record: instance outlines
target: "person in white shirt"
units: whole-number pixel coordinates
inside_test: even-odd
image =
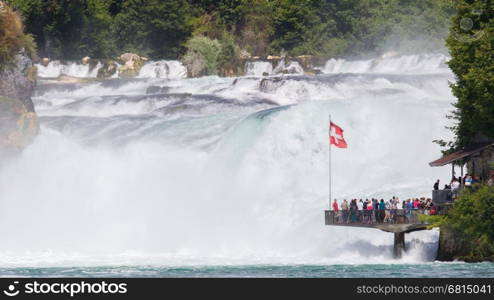
[[[455,178],[454,177],[450,185],[451,186],[452,198],[455,199],[457,197],[459,188],[460,188],[460,182]]]
[[[363,210],[363,202],[361,198],[357,204],[358,210],[361,211]]]
[[[358,215],[359,220],[362,222],[364,221],[363,202],[361,198],[357,203]]]

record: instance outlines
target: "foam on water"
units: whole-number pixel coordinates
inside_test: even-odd
[[[96,78],[98,70],[103,66],[99,61],[95,66],[91,66],[88,64],[83,64],[76,62],[71,62],[64,64],[57,60],[49,62],[47,66],[40,64],[36,64],[38,71],[38,76],[42,78],[53,78],[57,77],[61,75],[65,75],[75,77],[92,78]]]
[[[419,54],[415,55],[411,55],[392,57],[385,57],[378,59],[361,60],[351,61],[343,59],[332,59],[328,60],[322,70],[325,73],[388,73],[411,74],[442,73],[447,72],[448,74],[449,70],[446,64],[448,57],[442,54]]]
[[[391,197],[429,196],[431,184],[438,178],[446,180],[450,168],[430,168],[427,163],[440,155],[440,149],[431,140],[449,137],[446,116],[454,99],[447,88],[452,74],[441,72],[425,75],[396,74],[402,67],[392,58],[396,66],[395,75],[377,74],[270,77],[263,83],[261,78],[140,79],[60,86],[41,84],[34,100],[42,121],[41,135],[20,156],[4,163],[0,171],[0,236],[0,266],[143,265],[348,264],[383,263],[419,263],[433,260],[437,237],[437,231],[414,233],[407,236],[411,250],[399,262],[392,259],[393,236],[376,230],[324,227],[323,211],[328,205],[328,114],[344,129],[349,149],[333,149],[333,192],[336,197]],[[150,85],[168,88],[163,93],[145,94]]]
[[[41,78],[55,78],[63,75],[81,78],[96,78],[98,71],[103,65],[100,61],[94,66],[90,66],[90,64],[83,64],[79,62],[71,61],[63,63],[57,60],[48,62],[50,63],[46,66],[40,64],[36,64],[38,71],[38,76]],[[137,78],[164,78],[166,79],[187,78],[187,71],[185,67],[181,62],[173,60],[172,61],[164,60],[152,61],[145,62],[139,72]],[[118,70],[111,78],[119,78]]]
[[[181,62],[177,61],[152,61],[146,63],[141,69],[138,78],[165,78],[169,79],[180,78],[187,78],[187,71],[185,67]]]
[[[260,61],[252,61],[246,63],[245,68],[246,68],[245,72],[247,76],[254,76],[258,77],[266,75],[272,75],[273,71],[273,67],[271,63],[272,62]]]

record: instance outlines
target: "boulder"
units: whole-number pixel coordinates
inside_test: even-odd
[[[301,56],[297,56],[296,59],[305,71],[311,72],[313,71],[312,56],[310,55],[299,55]]]
[[[141,68],[145,61],[149,60],[146,58],[133,53],[125,53],[121,55],[117,58],[124,64],[119,68],[119,73],[120,77],[134,77],[138,75]]]
[[[46,66],[44,67],[48,66],[49,62],[50,64],[50,59],[45,57],[46,58],[41,59],[40,63],[42,64],[40,65]]]
[[[116,74],[118,69],[118,65],[115,61],[111,60],[106,60],[103,62],[103,66],[99,69],[97,74],[97,78],[110,78]]]
[[[89,64],[91,58],[88,56],[86,56],[82,58],[81,61],[83,65],[85,65]]]
[[[269,60],[279,60],[283,57],[279,56],[268,55],[267,58]]]

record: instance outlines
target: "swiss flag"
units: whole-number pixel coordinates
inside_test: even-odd
[[[335,147],[343,148],[347,148],[347,144],[343,136],[343,129],[332,122],[330,122],[330,144],[337,146]]]

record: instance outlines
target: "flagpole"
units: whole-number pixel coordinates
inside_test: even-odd
[[[331,162],[332,157],[331,156],[331,147],[332,149],[331,140],[331,116],[329,113],[329,210],[331,210],[332,206],[331,207],[332,195],[332,174],[331,167],[332,163]]]

